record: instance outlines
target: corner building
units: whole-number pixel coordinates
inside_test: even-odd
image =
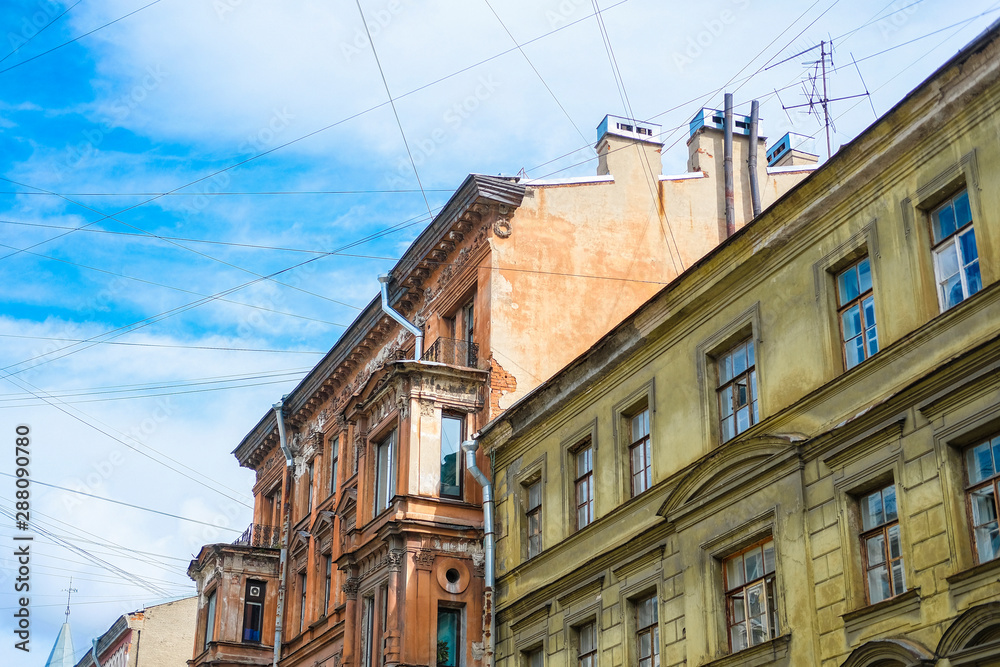
[[[323,359],[275,409],[267,412],[233,452],[241,465],[256,471],[253,524],[236,544],[206,545],[188,569],[199,591],[199,615],[191,667],[278,664],[283,666],[466,665],[489,664],[490,599],[484,585],[482,490],[465,468],[459,444],[576,356],[725,237],[726,225],[722,204],[722,131],[702,126],[689,143],[692,174],[660,176],[659,127],[608,116],[599,128],[597,176],[550,181],[470,175],[391,271],[385,282],[385,303],[409,324],[403,325],[374,298]],[[762,164],[756,168],[766,205],[806,176],[816,165],[770,170]],[[751,218],[746,174],[738,174],[735,198],[738,227]],[[735,141],[737,162],[747,151],[748,137],[740,134]],[[488,459],[480,453],[477,467],[489,471]]]
[[[1000,665],[1000,533],[997,520],[1000,459],[1000,26],[995,23],[832,159],[644,304],[582,355],[482,429],[480,444],[495,460],[497,665],[503,667],[580,666],[762,666],[882,667]]]

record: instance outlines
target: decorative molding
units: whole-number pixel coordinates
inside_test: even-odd
[[[356,600],[360,584],[360,579],[357,577],[347,577],[342,587],[345,597],[349,600]]]

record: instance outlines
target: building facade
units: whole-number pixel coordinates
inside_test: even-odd
[[[96,644],[76,663],[76,667],[184,667],[194,634],[194,621],[197,611],[197,598],[190,597],[170,602],[153,605],[120,616],[107,632],[97,639]]]
[[[581,356],[482,429],[480,444],[495,461],[497,665],[507,667],[806,665],[857,667],[1000,665],[1000,532],[997,524],[1000,452],[1000,26],[994,25],[796,188],[677,278]]]
[[[715,127],[702,127],[689,143],[693,173],[675,177],[660,176],[659,126],[608,116],[599,130],[597,176],[550,181],[471,175],[385,278],[383,299],[374,298],[325,357],[275,410],[268,412],[233,452],[241,465],[256,470],[254,524],[236,545],[206,545],[188,569],[199,590],[199,618],[191,666],[248,664],[315,665],[474,665],[487,658],[491,611],[484,584],[482,492],[462,461],[459,444],[578,354],[726,237],[725,210],[719,203],[722,133]],[[815,164],[772,172],[762,162],[756,169],[766,205],[805,177]],[[737,175],[735,220],[740,227],[751,218],[746,174]],[[737,160],[747,153],[747,135],[735,139]],[[490,470],[482,455],[477,465]]]

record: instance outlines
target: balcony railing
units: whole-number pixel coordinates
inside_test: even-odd
[[[422,360],[442,363],[452,365],[476,368],[478,361],[478,345],[462,339],[439,338],[424,351]]]
[[[241,536],[232,543],[235,545],[264,548],[280,548],[280,527],[257,524],[251,524]]]

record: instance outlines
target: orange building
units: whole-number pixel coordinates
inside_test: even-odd
[[[199,613],[192,667],[279,663],[283,666],[466,665],[491,663],[489,564],[483,549],[483,492],[459,445],[518,399],[586,350],[605,333],[727,236],[723,171],[723,133],[712,121],[721,113],[709,111],[691,131],[689,174],[660,176],[659,126],[608,116],[599,129],[597,176],[553,181],[470,175],[382,282],[383,294],[371,301],[324,358],[293,391],[267,412],[233,452],[242,466],[256,470],[254,524],[235,545],[206,545],[188,569],[199,591]],[[802,179],[815,165],[770,169],[762,164],[754,168],[765,207]],[[738,229],[752,218],[747,169],[735,172],[732,216]],[[749,139],[739,132],[734,141],[733,163],[744,165]],[[476,467],[489,471],[487,458],[473,454]]]

